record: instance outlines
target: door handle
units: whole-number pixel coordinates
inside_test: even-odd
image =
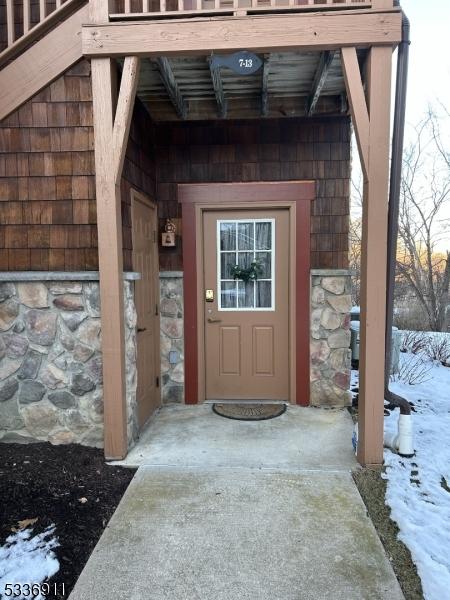
[[[147,328],[137,328],[137,333],[143,332],[147,330]]]
[[[223,321],[220,319],[210,317],[207,318],[208,323],[215,323]]]

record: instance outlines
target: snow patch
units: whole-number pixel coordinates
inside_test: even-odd
[[[384,477],[387,481],[386,503],[391,509],[391,517],[398,525],[400,530],[399,537],[409,549],[422,581],[425,600],[441,600],[448,597],[450,586],[450,494],[446,486],[450,486],[450,445],[448,440],[450,429],[450,368],[431,362],[430,380],[413,386],[399,381],[391,382],[390,389],[413,403],[416,412],[412,413],[416,455],[411,458],[403,458],[386,448],[384,456],[386,470]],[[396,432],[398,423],[398,409],[385,416],[385,432]],[[406,353],[401,355],[402,360],[408,360],[412,355]]]
[[[53,535],[56,527],[50,526],[42,533],[32,536],[32,529],[26,529],[9,536],[4,545],[0,547],[0,600],[5,600],[10,597],[5,594],[5,584],[39,584],[50,578],[58,571],[60,566],[53,549],[59,546],[58,539]],[[13,595],[19,600],[30,596],[22,595]],[[40,595],[34,598],[38,600],[44,598]]]

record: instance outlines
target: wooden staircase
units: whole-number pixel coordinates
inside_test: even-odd
[[[12,0],[7,0],[6,8],[7,40],[6,46],[0,54],[0,121],[6,117],[82,58],[81,37],[81,26],[88,21],[88,5],[80,0],[69,0],[55,9],[51,14],[46,16],[42,7],[45,2],[40,3],[40,14],[45,17],[30,29],[30,0],[24,0],[21,12],[22,18],[20,24],[15,23]],[[15,35],[18,28],[19,34]]]

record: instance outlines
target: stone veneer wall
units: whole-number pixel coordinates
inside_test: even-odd
[[[103,396],[99,281],[76,280],[73,272],[74,280],[32,281],[5,281],[0,283],[0,440],[5,441],[28,441],[47,440],[55,444],[78,442],[85,445],[103,447]],[[131,444],[138,436],[136,405],[136,313],[134,305],[134,283],[126,280],[124,284],[128,423],[128,439]]]
[[[344,406],[351,405],[350,378],[351,352],[349,348],[350,340],[351,279],[349,270],[311,270],[311,276],[310,375],[311,387],[310,396],[311,406]]]
[[[160,324],[161,346],[161,390],[163,403],[184,403],[184,361],[183,312],[183,272],[176,272],[166,271],[160,273]]]

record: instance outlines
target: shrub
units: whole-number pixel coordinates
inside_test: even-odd
[[[400,362],[399,371],[391,376],[391,381],[398,381],[412,385],[417,385],[425,382],[431,379],[430,373],[434,365],[429,361],[420,356],[409,355],[411,356],[402,356]]]
[[[424,332],[414,331],[404,331],[403,334],[400,350],[402,352],[409,352],[415,354],[420,354],[424,352],[429,342],[429,338]]]
[[[440,362],[444,366],[450,366],[450,336],[443,334],[431,334],[427,342],[425,349],[425,353],[431,360]]]

